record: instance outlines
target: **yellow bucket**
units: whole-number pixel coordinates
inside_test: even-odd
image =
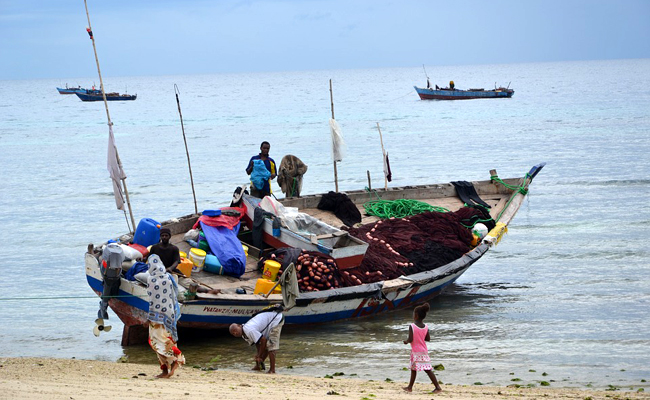
[[[187,258],[187,254],[185,252],[181,251],[179,251],[179,252],[181,259],[186,258]]]
[[[204,265],[205,261],[206,252],[205,251],[198,248],[192,248],[189,254],[189,258],[197,269],[202,269]]]
[[[263,274],[263,278],[267,279],[271,281],[275,281],[277,278],[278,272],[281,266],[279,262],[271,260],[267,260],[264,264]]]
[[[271,289],[275,284],[276,283],[267,279],[261,278],[257,280],[256,285],[254,289],[254,294],[261,294],[266,295]],[[281,288],[279,284],[273,291],[274,295],[276,293],[281,293]]]

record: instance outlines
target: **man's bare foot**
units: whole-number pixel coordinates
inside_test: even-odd
[[[264,366],[262,362],[256,360],[255,365],[252,369],[254,371],[260,371],[264,369]]]
[[[442,392],[442,389],[440,388],[438,388],[434,390],[433,389],[432,393],[438,393]]]
[[[412,392],[412,388],[408,387],[404,387],[403,390],[410,393]]]
[[[266,373],[271,374],[275,374],[275,370],[270,370]]]

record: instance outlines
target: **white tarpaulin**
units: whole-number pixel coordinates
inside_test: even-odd
[[[334,162],[341,161],[345,152],[345,142],[344,142],[341,130],[338,124],[335,119],[330,119],[329,123],[331,132],[332,140],[332,158]]]
[[[118,162],[117,155],[117,150],[116,150],[114,137],[112,129],[112,124],[109,124],[109,135],[108,148],[107,167],[113,183],[113,187],[116,205],[119,210],[124,210],[124,201],[121,184],[121,180],[126,178],[125,174]]]

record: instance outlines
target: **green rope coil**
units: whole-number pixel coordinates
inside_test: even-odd
[[[398,218],[402,218],[426,212],[450,212],[446,208],[434,206],[417,200],[402,199],[400,200],[377,200],[364,203],[364,207],[366,214],[385,219],[393,217]]]

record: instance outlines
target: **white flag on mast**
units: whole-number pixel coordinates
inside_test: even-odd
[[[109,136],[108,147],[107,168],[113,183],[113,187],[116,205],[119,210],[124,210],[124,200],[122,191],[121,180],[126,178],[126,176],[118,161],[114,137],[111,123],[109,123]]]
[[[332,139],[332,158],[334,162],[341,161],[345,152],[345,148],[346,146],[342,134],[341,129],[338,124],[336,120],[332,118],[329,121]]]

